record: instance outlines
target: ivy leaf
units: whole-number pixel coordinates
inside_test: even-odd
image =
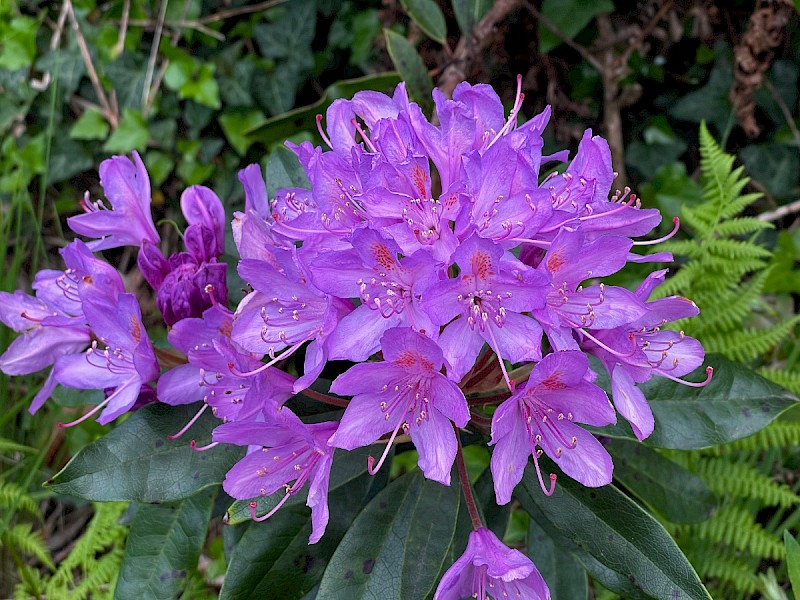
[[[196,495],[176,503],[154,505],[142,504],[138,506],[129,531],[122,563],[114,595],[115,600],[150,598],[154,600],[170,600],[179,596],[185,587],[187,574],[196,568],[205,540],[215,493],[210,490],[204,490]]]
[[[305,171],[299,161],[296,155],[285,147],[277,147],[270,155],[266,165],[266,185],[269,198],[273,198],[278,189],[294,187],[310,188],[310,184]]]
[[[180,86],[179,93],[179,97],[193,100],[198,103],[212,108],[217,109],[221,106],[219,94],[219,87],[214,77],[215,65],[208,63],[203,63],[192,77],[186,81]]]
[[[25,16],[17,16],[8,22],[0,24],[0,68],[15,70],[25,68],[31,64],[36,55],[36,34],[39,24],[35,19]]]
[[[364,472],[347,484],[330,490],[328,500],[331,517],[324,536],[315,545],[309,545],[308,541],[312,528],[309,508],[300,505],[284,506],[265,523],[251,523],[233,550],[220,596],[221,600],[259,600],[263,598],[298,598],[313,588],[322,576],[330,559],[353,520],[358,514],[370,491],[380,482]]]
[[[710,596],[691,565],[661,524],[613,485],[596,488],[588,488],[565,476],[559,477],[554,494],[549,498],[542,493],[533,466],[528,464],[521,483],[515,490],[515,496],[531,517],[563,549],[570,551],[602,585],[630,600],[660,600],[666,598],[680,598],[686,600],[710,600]],[[541,468],[548,472],[556,470],[555,464],[544,456],[539,459]]]
[[[104,139],[108,134],[109,126],[102,113],[94,109],[87,109],[73,125],[70,129],[69,136],[74,139],[87,140],[93,140]]]
[[[657,377],[639,386],[650,405],[655,419],[655,431],[644,442],[653,447],[685,450],[705,448],[737,440],[759,431],[788,409],[799,404],[796,396],[739,363],[734,362],[721,355],[713,354],[707,357],[706,363],[714,368],[713,380],[707,386],[698,389]],[[615,426],[600,428],[586,427],[596,433],[615,438],[636,439],[627,422],[620,420]],[[601,366],[597,384],[609,391],[608,376]],[[705,376],[703,365],[684,379],[695,381],[702,380]]]
[[[611,0],[571,0],[567,1],[561,0],[544,0],[541,6],[541,12],[566,38],[573,39],[597,14],[608,13],[614,11],[614,6]],[[541,23],[539,23],[538,31],[539,39],[539,49],[542,54],[548,53],[563,43],[561,39],[554,34]]]
[[[434,588],[455,536],[461,497],[460,489],[455,474],[449,487],[424,478],[418,469],[397,479],[375,497],[355,519],[330,561],[321,581],[318,597],[328,600],[357,600],[363,598],[380,598],[387,600],[414,598],[426,598]]]
[[[103,146],[103,151],[108,153],[123,154],[127,153],[135,149],[144,152],[149,138],[149,134],[147,124],[140,111],[129,109],[125,109],[121,120],[118,127],[111,135]]]
[[[456,19],[462,34],[470,36],[474,27],[486,13],[492,5],[492,0],[452,0],[452,6]]]
[[[708,488],[701,478],[663,456],[656,451],[642,444],[625,440],[613,440],[606,445],[614,460],[614,477],[648,506],[673,523],[690,524],[704,521],[711,517],[717,505],[715,496]]]
[[[253,140],[247,137],[246,132],[262,124],[267,119],[260,110],[250,110],[245,112],[239,111],[228,111],[223,113],[219,118],[220,124],[228,140],[233,148],[240,156],[244,156]]]
[[[547,584],[551,595],[551,600],[586,600],[588,596],[588,579],[586,570],[583,566],[571,553],[560,548],[553,540],[532,518],[529,523],[527,539],[527,552]]]
[[[211,430],[219,424],[219,420],[205,412],[193,426],[188,435],[174,441],[166,437],[179,431],[197,411],[197,405],[173,407],[158,403],[141,408],[103,437],[85,447],[57,474],[46,484],[52,491],[94,501],[168,502],[188,497],[205,488],[219,484],[229,469],[242,455],[241,448],[225,445],[203,452],[196,452],[189,447],[187,436],[191,435],[201,445],[210,441]]]
[[[393,31],[386,29],[384,33],[388,52],[396,69],[406,83],[409,96],[419,104],[425,114],[429,114],[432,108],[431,92],[433,87],[433,82],[420,56],[412,44],[403,36]]]
[[[403,9],[427,36],[445,46],[447,33],[445,20],[441,10],[434,0],[401,0]]]

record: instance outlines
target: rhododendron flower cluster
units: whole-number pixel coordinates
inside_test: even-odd
[[[108,159],[99,169],[108,202],[84,200],[85,213],[68,221],[74,232],[95,239],[70,243],[62,253],[67,269],[38,273],[33,294],[2,294],[0,320],[22,334],[0,358],[2,371],[17,375],[55,366],[30,409],[36,411],[56,386],[105,389],[107,398],[79,421],[102,409],[100,421],[105,423],[152,397],[171,405],[198,403],[197,415],[172,437],[180,437],[209,406],[220,422],[206,451],[223,452],[226,444],[248,446],[248,454],[230,470],[222,487],[240,500],[284,494],[269,513],[257,517],[255,499],[251,505],[252,518],[262,521],[307,485],[313,520],[312,544],[323,536],[328,520],[327,481],[336,464],[335,452],[382,443],[365,467],[374,475],[399,439],[413,442],[424,477],[449,486],[454,462],[461,461],[459,432],[465,428],[487,436],[497,503],[508,504],[531,457],[543,492],[552,495],[557,476],[539,466],[545,452],[566,475],[589,487],[610,483],[613,464],[601,441],[580,425],[605,426],[626,418],[640,441],[654,431],[654,418],[638,385],[656,376],[675,380],[703,364],[703,349],[697,341],[663,325],[698,313],[695,304],[681,297],[648,300],[666,272],[651,273],[634,293],[602,281],[630,263],[670,262],[671,255],[636,252],[655,241],[640,241],[662,221],[657,209],[645,209],[628,189],[611,194],[614,175],[608,143],[587,130],[571,162],[566,151],[544,156],[542,135],[550,117],[549,108],[519,126],[522,95],[519,90],[509,117],[490,86],[460,84],[449,99],[434,91],[436,118],[429,121],[401,83],[392,96],[366,91],[334,102],[317,124],[324,146],[287,144],[308,176],[309,188],[283,188],[270,198],[260,168],[253,164],[239,173],[245,196],[244,211],[233,214],[233,239],[240,257],[237,272],[250,289],[237,307],[227,306],[224,206],[210,189],[193,185],[180,198],[186,222],[183,251],[165,257],[151,216],[149,177],[138,155]],[[518,551],[506,548],[481,522],[462,477],[475,528],[465,553],[445,574],[435,598],[488,597],[548,598],[547,587],[533,564]],[[138,267],[153,290],[174,348],[157,360],[134,295],[125,291],[121,276],[91,253],[124,245],[139,247]],[[307,423],[292,411],[291,398],[299,393],[346,409],[335,419]],[[331,360],[355,363],[334,378],[328,395],[311,388]],[[598,386],[589,355],[611,375],[611,398]],[[477,406],[499,405],[490,416]]]

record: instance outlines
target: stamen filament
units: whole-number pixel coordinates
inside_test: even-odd
[[[87,413],[75,420],[71,422],[67,423],[59,423],[56,425],[60,428],[67,428],[75,426],[88,419],[95,414],[104,408],[108,404],[112,397],[110,396],[100,403]]]
[[[290,498],[291,494],[288,488],[286,493],[279,503],[271,510],[266,514],[258,518],[255,514],[255,510],[257,507],[257,502],[254,501],[249,503],[251,519],[254,521],[259,522],[265,521],[278,511],[283,504]]]
[[[368,456],[368,472],[372,475],[376,474],[384,462],[403,423],[402,418],[395,428],[376,466],[373,468],[375,460],[372,456]]]
[[[654,240],[642,241],[634,241],[633,244],[635,246],[645,246],[658,244],[668,240],[676,234],[680,228],[680,221],[679,217],[674,217],[673,220],[674,226],[671,232],[664,236],[660,238]]]
[[[178,438],[182,436],[200,417],[205,411],[208,407],[208,404],[204,403],[202,407],[189,421],[183,428],[176,433],[168,436],[167,435],[168,439],[173,440]]]
[[[239,371],[232,362],[228,362],[228,368],[233,375],[244,378],[250,377],[258,374],[264,371],[278,362],[286,358],[296,351],[299,347],[308,340],[304,340],[291,347],[283,353],[273,359],[269,362],[252,371],[246,372]]]
[[[704,387],[710,383],[713,378],[713,367],[710,366],[706,368],[706,379],[701,382],[692,382],[684,380],[674,376],[669,375],[660,370],[658,371],[658,375],[686,386],[699,388]]]

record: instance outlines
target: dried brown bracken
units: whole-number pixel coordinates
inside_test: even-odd
[[[734,65],[734,83],[730,93],[730,98],[736,111],[740,123],[749,137],[756,137],[760,132],[755,116],[753,94],[761,85],[764,74],[774,59],[774,50],[784,41],[784,31],[794,11],[791,0],[759,0],[751,17],[748,28],[734,49],[735,60]]]

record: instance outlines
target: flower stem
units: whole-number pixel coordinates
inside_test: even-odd
[[[456,434],[457,446],[456,462],[458,470],[459,477],[465,500],[471,519],[474,531],[484,527],[473,493],[463,454],[461,442],[458,428],[454,424],[454,429]]]
[[[314,400],[336,406],[346,408],[349,404],[348,400],[333,397],[316,391],[310,388],[308,388],[299,393]]]

